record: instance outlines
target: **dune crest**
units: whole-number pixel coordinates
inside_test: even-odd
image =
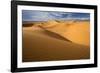
[[[32,62],[39,61],[50,61],[65,60],[70,60],[89,59],[90,57],[90,52],[89,52],[90,50],[88,46],[87,46],[76,44],[72,42],[60,40],[56,38],[49,36],[48,35],[51,35],[49,32],[45,33],[43,29],[43,31],[38,30],[40,31],[35,30],[23,29],[23,57],[22,55],[23,59],[23,62],[29,62],[34,61]],[[47,33],[48,33],[49,34],[47,35]]]
[[[89,33],[90,29],[90,25],[89,21],[75,21],[77,22],[73,21],[65,21],[65,24],[63,20],[63,23],[54,21],[47,21],[49,22],[45,23],[47,25],[39,25],[42,27],[46,30],[51,31],[58,34],[67,39],[71,40],[73,42],[80,44],[89,46],[90,40],[89,36],[90,38],[90,31]]]
[[[23,62],[27,62],[44,61],[50,61],[67,60],[72,60],[89,59],[90,57],[90,47],[89,43],[90,39],[90,25],[89,21],[60,21],[52,20],[54,21],[41,22],[37,22],[33,23],[32,27],[31,25],[30,27],[27,23],[26,26],[23,26],[23,38],[22,42],[23,40],[22,46],[23,44],[22,55],[23,55],[22,58],[23,58],[22,60]]]

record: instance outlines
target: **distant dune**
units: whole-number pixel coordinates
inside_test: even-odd
[[[47,61],[64,60],[71,60],[84,59],[88,59],[90,58],[90,54],[89,37],[89,22],[87,21],[48,21],[46,22],[36,23],[33,25],[29,27],[25,27],[23,26],[23,56],[22,55],[23,59],[22,58],[23,62],[40,61]],[[26,25],[28,25],[27,23]]]

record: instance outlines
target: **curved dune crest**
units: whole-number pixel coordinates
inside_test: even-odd
[[[46,24],[49,25],[56,26],[51,28],[47,27],[49,28],[45,27],[45,25],[42,25],[40,26],[47,30],[51,31],[60,35],[63,36],[63,37],[68,39],[72,41],[73,42],[80,44],[89,46],[90,44],[90,25],[89,21],[78,21],[80,22],[76,21],[78,22],[72,21],[66,21],[66,23],[60,23],[56,24],[50,23],[52,24]]]
[[[23,46],[22,57],[23,62],[40,61],[49,61],[66,60],[75,60],[84,59],[88,59],[90,58],[90,54],[89,37],[89,22],[85,21],[87,22],[76,22],[72,21],[70,22],[66,21],[66,24],[63,20],[63,22],[59,21],[60,22],[54,21],[52,21],[52,23],[48,21],[45,25],[42,23],[46,23],[45,22],[39,23],[35,23],[37,24],[30,27],[23,27],[23,44],[22,42]]]
[[[24,31],[23,34],[23,62],[36,61],[47,61],[62,60],[69,60],[84,59],[88,59],[89,57],[89,47],[87,46],[85,46],[77,44],[67,41],[59,40],[48,36],[44,33],[41,33],[41,31],[37,31],[39,32],[38,34],[36,30],[36,33],[35,30],[33,35],[33,32],[30,32],[30,33],[26,31]]]

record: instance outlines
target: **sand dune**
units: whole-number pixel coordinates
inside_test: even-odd
[[[76,42],[74,41],[77,41],[73,39],[77,38],[75,34],[76,34],[76,33],[72,33],[75,31],[76,27],[78,27],[77,33],[78,33],[78,34],[76,35],[81,36],[79,30],[79,26],[83,31],[85,27],[87,30],[87,22],[83,22],[84,24],[82,25],[86,24],[86,26],[84,27],[81,25],[79,25],[83,23],[78,21],[76,26],[76,22],[73,23],[73,21],[65,23],[59,22],[59,23],[55,21],[51,21],[49,22],[48,20],[48,22],[40,24],[34,25],[30,27],[23,27],[23,62],[38,61],[46,61],[63,60],[68,60],[85,59],[89,59],[90,55],[90,48],[88,43],[84,44],[83,42],[85,42],[87,41],[81,41],[83,40]],[[87,35],[83,35],[86,36],[84,39],[86,38],[87,40]],[[81,38],[77,37],[80,39],[83,39]],[[68,24],[68,25],[66,25],[64,24]],[[73,24],[71,25],[69,25],[69,24]],[[66,28],[65,30],[65,25],[66,27]],[[83,28],[83,29],[81,28],[82,26]],[[80,42],[82,42],[83,43],[79,43]],[[53,24],[54,22],[54,26]],[[84,31],[83,33],[85,33]],[[46,25],[43,25],[44,24]],[[73,37],[74,36],[76,37]]]
[[[45,29],[53,32],[59,34],[65,38],[66,38],[76,43],[89,46],[90,44],[90,25],[89,21],[69,21],[61,22],[57,23],[56,21],[48,21],[46,25],[39,25]]]

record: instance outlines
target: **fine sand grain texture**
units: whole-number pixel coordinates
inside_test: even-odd
[[[50,61],[67,60],[74,60],[85,59],[89,59],[90,57],[90,43],[89,45],[90,37],[90,25],[89,21],[53,21],[55,20],[51,21],[43,22],[32,24],[34,25],[31,24],[30,27],[28,24],[24,24],[27,26],[23,26],[23,41],[22,58],[23,62],[27,62],[44,61]]]

